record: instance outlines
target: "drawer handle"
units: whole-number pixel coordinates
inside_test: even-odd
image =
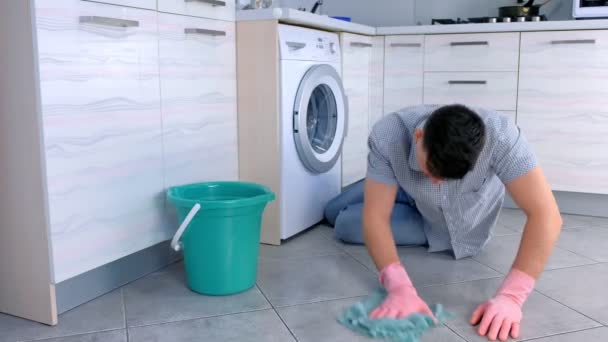
[[[107,26],[124,27],[139,27],[139,21],[122,19],[108,17],[94,16],[79,16],[79,23],[89,23],[103,25]]]
[[[597,40],[593,39],[579,39],[577,40],[555,40],[551,41],[551,44],[556,45],[575,44],[595,44]]]
[[[422,44],[420,43],[393,43],[389,45],[392,47],[422,47]]]
[[[286,44],[292,51],[299,50],[305,48],[307,44],[306,43],[290,41],[287,41]]]
[[[220,6],[224,7],[226,6],[226,2],[225,1],[213,0],[183,0],[186,2],[199,2],[209,4],[215,7],[216,6]]]
[[[185,34],[197,34],[213,36],[226,36],[226,32],[224,31],[211,30],[207,29],[195,28],[185,28],[184,31]]]
[[[453,46],[485,46],[489,45],[489,42],[487,41],[466,41],[462,42],[451,42],[450,45]]]
[[[482,85],[487,84],[487,81],[483,80],[450,80],[449,79],[448,84],[461,85],[459,84],[474,85]]]
[[[371,47],[374,46],[370,43],[358,42],[352,42],[351,41],[350,46],[355,47]]]

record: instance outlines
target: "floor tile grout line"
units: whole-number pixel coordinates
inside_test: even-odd
[[[470,342],[465,337],[461,335],[451,327],[444,323],[443,326],[445,326],[448,330],[452,331],[452,332],[463,340],[463,341],[468,342]]]
[[[132,329],[163,325],[195,321],[222,317],[242,314],[258,312],[272,310],[272,308],[264,308],[262,309],[255,309],[243,311],[234,312],[222,314],[192,318],[185,319],[181,320],[174,320],[162,322],[143,324],[128,326],[127,329]]]
[[[535,289],[534,292],[535,292],[563,306],[587,318],[595,323],[599,324],[599,326],[604,326],[604,324],[598,321],[584,313],[564,303],[552,297],[547,294],[542,292],[538,289]]]
[[[533,342],[542,339],[553,337],[581,332],[589,330],[591,330],[603,328],[603,326],[597,326],[599,327],[595,327],[580,329],[553,334],[544,336],[531,338],[530,339],[518,340],[521,342],[525,342],[523,341],[529,342]]]
[[[126,303],[124,293],[124,287],[122,287],[120,288],[121,294],[121,299],[122,305],[123,317],[124,325],[126,333],[126,341],[129,342],[130,339],[129,334],[127,319]]]
[[[51,337],[37,338],[34,339],[16,340],[13,342],[44,342],[50,340],[57,339],[61,339],[82,336],[89,335],[93,334],[106,333],[117,331],[123,331],[127,329],[123,328],[114,328],[112,329],[98,330],[94,331],[82,332],[74,333],[70,334]]]
[[[345,300],[352,299],[357,299],[366,297],[369,294],[352,296],[345,297],[328,299],[324,299],[305,303],[290,304],[286,305],[277,306],[276,308],[278,309],[291,308],[299,306],[313,305],[316,304],[332,302]]]
[[[281,321],[296,342],[299,341],[295,334],[287,324],[279,313],[274,305],[268,298],[261,288],[257,283],[255,286],[265,299],[271,307],[274,312]]]

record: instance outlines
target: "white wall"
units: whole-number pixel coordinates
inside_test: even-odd
[[[498,15],[498,7],[508,5],[515,5],[517,0],[324,0],[323,13],[334,16],[345,16],[352,17],[354,22],[375,26],[393,26],[423,24],[430,24],[432,18],[463,18]],[[572,0],[553,0],[541,9],[541,13],[546,15],[552,20],[560,20],[571,19]],[[298,8],[304,6],[309,10],[316,0],[274,0],[274,6]],[[547,0],[537,1],[541,4]],[[240,0],[247,2],[249,0]]]

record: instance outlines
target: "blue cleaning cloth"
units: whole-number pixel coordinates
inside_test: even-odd
[[[440,304],[436,304],[431,308],[439,323],[436,323],[430,316],[422,314],[414,314],[402,319],[382,318],[384,319],[373,319],[367,315],[382,303],[387,294],[383,288],[379,288],[375,292],[349,308],[338,318],[338,322],[350,329],[362,335],[373,338],[380,338],[397,342],[417,342],[420,337],[429,329],[437,326],[454,316],[450,313],[446,312]]]

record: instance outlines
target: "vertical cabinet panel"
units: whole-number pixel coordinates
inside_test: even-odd
[[[423,100],[423,69],[424,47],[424,36],[418,35],[412,36],[387,36],[385,39],[385,59],[384,82],[384,114],[392,113],[405,107],[422,104]]]
[[[385,51],[384,44],[385,39],[382,35],[378,37],[373,37],[372,40],[373,47],[372,48],[370,64],[370,86],[369,93],[370,91],[369,128],[370,133],[374,124],[384,116],[384,55]]]
[[[373,46],[371,37],[351,34],[341,34],[343,81],[349,106],[348,131],[343,147],[342,164],[342,182],[343,186],[351,184],[365,177],[367,161],[367,140],[369,129],[369,98],[370,60]]]
[[[158,68],[157,13],[152,11],[74,0],[38,0],[36,12],[42,104],[42,113],[55,278],[57,283],[167,239],[170,234],[162,228],[163,184],[161,126]]]
[[[517,121],[536,152],[553,190],[602,194],[608,194],[608,141],[607,137],[608,127],[608,31],[599,31],[556,32],[538,32],[522,33],[521,54],[521,66],[519,79],[518,112]]]
[[[165,183],[167,187],[182,184],[213,180],[238,180],[236,78],[235,23],[159,13],[159,40],[163,130],[165,162]]]

